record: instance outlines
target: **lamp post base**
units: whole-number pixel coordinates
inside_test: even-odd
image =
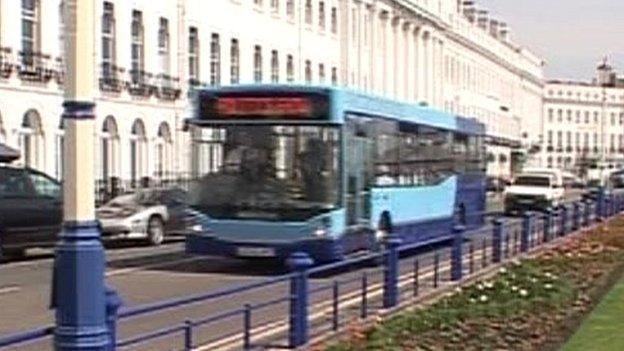
[[[56,326],[54,338],[55,351],[106,351],[110,342],[106,320],[106,296],[104,282],[105,259],[104,250],[100,240],[100,228],[97,221],[86,221],[82,222],[65,222],[56,250],[54,268],[51,306],[56,309]]]

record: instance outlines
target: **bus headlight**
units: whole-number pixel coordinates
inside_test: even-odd
[[[381,241],[384,240],[387,236],[387,232],[383,230],[377,230],[375,233],[375,238],[377,241]]]
[[[328,234],[328,230],[325,228],[317,228],[313,233],[314,236],[318,238],[322,238],[327,236]]]
[[[198,233],[204,232],[203,231],[204,227],[200,224],[195,224],[190,227],[191,232]]]

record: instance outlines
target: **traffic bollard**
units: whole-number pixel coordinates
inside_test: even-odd
[[[567,232],[568,212],[567,206],[563,205],[560,210],[561,215],[560,222],[560,226],[558,235],[561,236],[565,236]]]
[[[463,252],[463,242],[465,227],[461,225],[458,225],[453,228],[453,234],[454,234],[452,250],[451,255],[451,281],[458,281],[462,279],[463,273],[463,264],[462,260]]]
[[[581,215],[579,203],[575,202],[574,204],[573,202],[573,210],[572,227],[573,231],[575,231],[579,230],[580,224],[580,215]]]
[[[532,216],[530,212],[525,212],[523,215],[522,229],[521,234],[520,250],[523,254],[527,252],[529,248],[529,244],[530,232],[531,228]]]
[[[543,216],[543,226],[544,226],[543,230],[544,242],[548,242],[552,240],[552,235],[553,215],[553,211],[551,208],[547,208]]]
[[[291,297],[289,323],[289,347],[294,348],[305,345],[308,341],[309,330],[308,325],[308,275],[306,270],[313,265],[313,261],[307,253],[301,252],[294,252],[286,261],[287,266],[295,273],[290,282],[290,293]]]
[[[123,302],[121,298],[115,289],[114,289],[109,286],[105,286],[106,302],[106,321],[108,329],[109,336],[109,340],[108,351],[115,351],[117,342],[117,331],[118,309],[122,306]]]
[[[492,259],[493,263],[500,263],[502,258],[502,241],[504,233],[504,219],[496,218],[493,222],[492,255]]]
[[[390,235],[386,241],[387,252],[384,273],[383,308],[388,308],[396,306],[398,302],[398,297],[399,293],[398,289],[399,259],[399,254],[398,249],[401,243],[401,239],[395,235]]]

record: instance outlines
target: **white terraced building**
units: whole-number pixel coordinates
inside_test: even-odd
[[[545,137],[540,157],[543,165],[552,168],[560,168],[586,175],[588,169],[601,167],[611,169],[624,167],[624,79],[618,78],[613,68],[606,63],[598,65],[597,76],[591,81],[574,81],[552,80],[545,85],[544,120],[543,128]]]
[[[469,1],[445,0],[153,0],[97,0],[96,60],[98,69],[96,136],[96,179],[119,178],[125,187],[135,186],[141,178],[160,179],[187,172],[189,156],[188,133],[182,128],[187,109],[189,89],[197,85],[222,85],[257,82],[282,82],[341,85],[397,99],[426,104],[455,113],[478,118],[488,125],[490,162],[489,173],[509,176],[513,151],[540,141],[542,105],[542,59],[510,41],[508,26],[493,19]],[[61,124],[63,76],[63,37],[62,0],[0,0],[0,141],[22,151],[21,163],[61,177],[63,128]]]

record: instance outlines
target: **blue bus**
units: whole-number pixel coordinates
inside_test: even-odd
[[[470,227],[481,225],[485,202],[484,125],[473,119],[463,118],[425,107],[402,103],[336,88],[286,85],[245,85],[197,90],[193,104],[193,116],[187,121],[192,137],[191,167],[194,181],[190,191],[192,207],[207,218],[204,225],[187,236],[186,247],[188,253],[250,258],[284,259],[297,250],[307,252],[317,263],[338,260],[351,253],[378,248],[389,232],[400,236],[404,243],[431,243],[450,239],[452,225],[461,224]]]

